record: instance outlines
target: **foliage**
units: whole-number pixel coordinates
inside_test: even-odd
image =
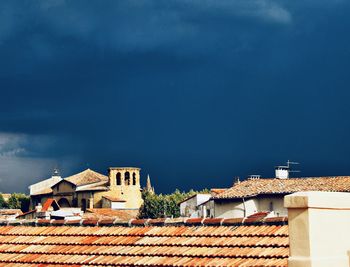
[[[174,217],[179,217],[180,213],[179,202],[180,202],[189,197],[198,193],[209,193],[209,189],[205,189],[201,191],[195,191],[191,189],[189,192],[182,192],[177,189],[171,194],[156,194],[145,191],[142,194],[144,202],[140,209],[140,213],[139,218],[151,218]]]
[[[0,209],[3,209],[8,207],[8,205],[6,201],[4,199],[2,194],[0,192]]]
[[[8,201],[8,208],[13,209],[20,209],[24,212],[28,211],[29,209],[30,201],[30,197],[22,193],[12,193]]]

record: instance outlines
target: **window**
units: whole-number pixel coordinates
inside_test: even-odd
[[[125,180],[125,185],[130,185],[130,173],[129,172],[125,172],[125,176],[124,174]]]
[[[116,176],[116,185],[121,185],[121,174],[119,171]]]
[[[137,173],[133,172],[133,185],[136,185],[136,174]]]
[[[59,183],[57,186],[57,191],[59,191]]]
[[[273,211],[273,202],[270,202],[269,207],[269,211]]]

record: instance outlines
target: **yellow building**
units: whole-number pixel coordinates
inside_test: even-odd
[[[55,199],[61,207],[79,207],[85,210],[89,208],[136,209],[139,209],[143,202],[141,194],[140,177],[140,169],[132,167],[110,167],[108,176],[101,174],[90,169],[87,169],[77,174],[64,178],[60,176],[56,169],[52,177],[30,186],[31,204],[33,208],[41,202],[41,206],[49,197]]]

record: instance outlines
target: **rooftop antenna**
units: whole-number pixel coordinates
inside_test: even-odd
[[[297,170],[292,170],[292,165],[296,165],[300,163],[296,162],[293,162],[289,160],[287,161],[287,166],[276,166],[275,169],[275,174],[276,178],[281,179],[288,179],[290,173],[297,173],[301,171]]]
[[[290,165],[299,165],[299,163],[297,162],[293,162],[289,160],[287,162],[287,166],[289,169],[289,173],[299,173],[302,171],[298,170],[292,170],[292,166]]]

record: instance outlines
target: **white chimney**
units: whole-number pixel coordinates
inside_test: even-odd
[[[275,167],[275,177],[279,179],[288,179],[289,177],[290,168],[287,166],[279,166]]]

